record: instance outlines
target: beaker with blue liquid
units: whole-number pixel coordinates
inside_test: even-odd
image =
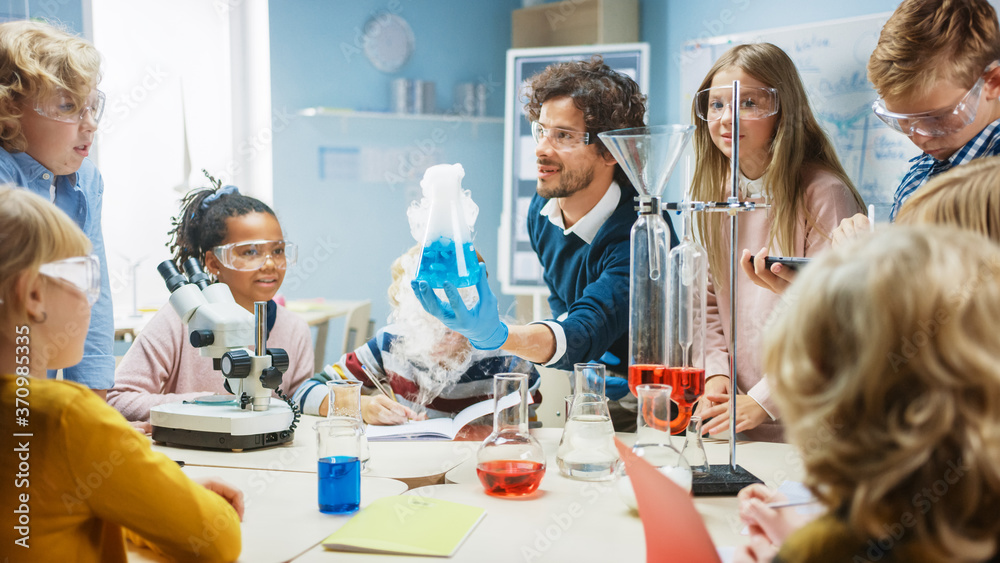
[[[360,425],[352,421],[340,419],[328,419],[317,422],[315,426],[318,440],[318,503],[320,511],[327,514],[346,514],[355,512],[360,508],[361,455],[361,430]]]
[[[464,176],[464,170],[461,164],[444,164],[433,166],[427,169],[421,182],[424,193],[430,200],[430,207],[420,260],[415,278],[428,283],[430,287],[440,289],[446,280],[456,287],[469,287],[477,284],[481,275],[481,269],[472,240],[472,231],[466,219],[462,198],[461,180]]]

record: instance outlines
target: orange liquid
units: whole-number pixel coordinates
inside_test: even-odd
[[[515,460],[498,460],[477,464],[477,474],[487,493],[495,496],[508,497],[529,495],[537,489],[545,471],[544,465],[538,462]]]
[[[629,367],[629,384],[631,392],[637,395],[636,387],[641,384],[653,383],[670,385],[672,389],[671,400],[678,405],[679,414],[669,422],[670,429],[673,434],[678,434],[685,431],[692,415],[694,403],[704,394],[705,378],[705,369],[686,367],[667,367],[662,365],[646,364],[636,364]]]
[[[672,387],[671,399],[678,405],[679,413],[671,422],[670,426],[672,434],[679,434],[684,432],[689,424],[695,402],[704,394],[705,380],[705,370],[700,368],[682,367],[664,369],[666,383]]]

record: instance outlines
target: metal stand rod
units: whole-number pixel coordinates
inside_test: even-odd
[[[729,286],[731,315],[730,346],[730,465],[733,472],[737,470],[736,451],[736,428],[737,368],[737,340],[736,336],[737,326],[736,257],[738,238],[738,212],[732,212],[730,218],[731,237]],[[739,117],[740,103],[740,84],[739,80],[734,80],[732,87],[732,97],[730,107],[732,120],[731,183],[731,195],[729,199],[731,204],[739,205],[739,137],[740,121]]]

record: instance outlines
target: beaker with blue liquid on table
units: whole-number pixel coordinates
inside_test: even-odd
[[[360,507],[361,452],[361,426],[353,421],[341,419],[327,419],[317,422],[315,426],[318,442],[318,502],[320,512],[328,514],[346,514],[356,512]]]

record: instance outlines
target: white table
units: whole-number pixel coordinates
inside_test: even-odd
[[[475,459],[470,459],[446,473],[448,484],[414,488],[406,494],[415,494],[484,507],[488,513],[452,559],[461,561],[644,561],[645,543],[642,523],[638,516],[621,502],[613,482],[582,482],[561,477],[555,464],[555,454],[562,429],[541,429],[532,431],[541,443],[547,455],[546,473],[536,494],[524,499],[503,499],[486,495],[475,474]],[[791,446],[786,444],[742,443],[737,448],[737,461],[772,487],[786,480],[802,480],[801,461]],[[738,503],[735,497],[697,497],[695,503],[717,547],[742,545],[747,539],[739,533],[743,527],[737,516]],[[372,555],[329,552],[318,545],[296,559],[295,563],[374,561]],[[707,442],[706,449],[710,463],[728,463],[728,442]],[[378,556],[378,563],[424,559],[399,556]]]
[[[474,442],[421,441],[373,442],[369,444],[371,457],[365,476],[398,479],[412,486],[418,486],[443,482],[444,474],[462,462],[474,457],[479,444]],[[292,443],[269,448],[239,452],[191,449],[154,443],[153,450],[162,452],[172,459],[182,461],[187,465],[227,468],[234,468],[317,473],[317,457],[315,423],[324,418],[305,414],[300,420]]]
[[[271,562],[288,561],[317,544],[349,520],[351,515],[328,515],[319,512],[317,502],[317,476],[313,474],[285,471],[186,466],[183,471],[193,479],[212,477],[220,478],[242,490],[244,494],[245,510],[242,526],[242,545],[241,562]],[[380,498],[400,494],[408,489],[404,483],[391,479],[363,476],[361,487],[361,503],[363,507]],[[166,561],[150,550],[137,547],[129,542],[129,561]]]

